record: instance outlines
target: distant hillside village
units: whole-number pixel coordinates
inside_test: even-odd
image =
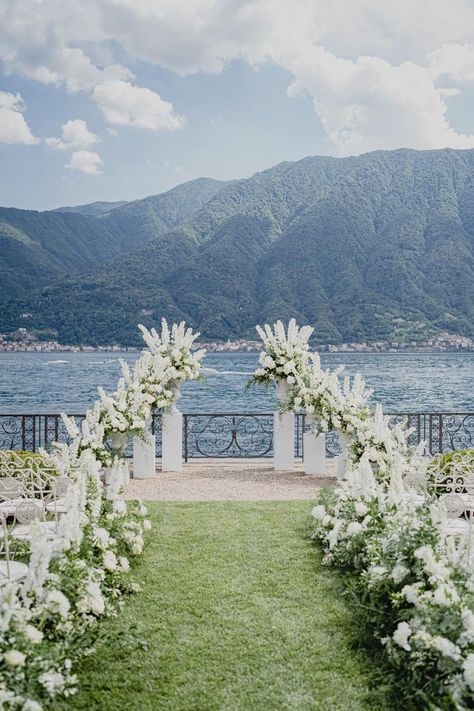
[[[372,343],[364,342],[357,342],[337,344],[312,344],[313,348],[321,352],[390,352],[412,350],[443,351],[474,351],[474,340],[467,337],[443,332],[424,341],[411,341],[407,342],[380,340]],[[131,346],[127,347],[116,345],[103,345],[99,346],[62,344],[53,339],[41,340],[38,335],[24,328],[20,328],[11,334],[0,334],[0,352],[136,352],[137,348]],[[261,348],[261,341],[244,339],[230,340],[219,342],[202,342],[196,343],[196,347],[205,348],[210,352],[257,351]]]

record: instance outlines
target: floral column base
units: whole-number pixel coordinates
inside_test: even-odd
[[[304,453],[304,470],[306,474],[319,476],[323,477],[326,476],[326,439],[324,433],[320,434],[314,431],[315,420],[314,416],[306,414],[306,424],[311,426],[311,429],[304,433],[303,437],[304,441],[303,445]]]
[[[182,471],[183,464],[182,447],[182,413],[175,408],[169,412],[163,414],[162,445],[162,471]]]
[[[133,474],[134,478],[147,478],[155,476],[155,444],[156,438],[148,432],[146,434],[146,441],[140,437],[136,436],[133,439]]]
[[[293,470],[294,466],[294,414],[290,412],[285,413],[274,413],[273,432],[273,446],[274,452],[273,465],[274,471],[284,471]],[[278,398],[280,402],[285,402],[289,396],[289,387],[286,381],[280,381],[277,386]]]
[[[346,434],[342,432],[338,432],[339,443],[342,451],[340,455],[336,459],[336,474],[337,478],[345,478],[347,469],[348,452],[348,448],[350,444],[351,438]]]

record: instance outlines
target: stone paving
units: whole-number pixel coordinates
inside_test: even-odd
[[[182,472],[161,472],[158,459],[155,477],[143,479],[132,479],[125,491],[125,498],[139,497],[144,500],[177,501],[228,501],[245,500],[249,501],[268,500],[314,500],[321,486],[335,484],[334,471],[329,460],[325,477],[305,475],[301,463],[296,463],[293,471],[277,472],[273,471],[270,460],[205,459],[184,463]]]

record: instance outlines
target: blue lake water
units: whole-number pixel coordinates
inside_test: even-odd
[[[360,371],[369,386],[374,389],[373,399],[382,402],[386,411],[397,412],[419,411],[474,412],[474,353],[340,353],[322,355],[323,366],[333,368],[342,363],[349,374]],[[0,353],[0,413],[54,413],[58,412],[81,413],[95,400],[99,384],[109,391],[114,390],[119,376],[118,354],[109,353]],[[206,383],[186,383],[182,389],[180,408],[184,412],[270,412],[274,405],[274,391],[267,393],[262,389],[252,388],[245,393],[244,386],[258,359],[258,353],[211,353],[206,356],[204,365],[220,372],[206,376]],[[121,354],[131,365],[139,353]]]

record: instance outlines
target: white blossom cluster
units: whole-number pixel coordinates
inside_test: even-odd
[[[139,325],[142,335],[151,355],[155,357],[161,356],[164,360],[164,369],[166,373],[166,386],[171,387],[184,381],[198,379],[203,359],[206,353],[205,349],[191,350],[200,333],[194,333],[190,327],[186,329],[184,321],[173,325],[170,332],[166,319],[162,319],[162,330],[160,335],[154,328],[147,330],[144,326]]]
[[[79,428],[71,418],[62,415],[69,436],[73,442],[67,449],[76,453],[91,450],[104,466],[110,466],[113,460],[113,454],[103,446],[109,436],[118,433],[125,436],[134,435],[146,437],[147,424],[154,410],[165,410],[173,405],[178,395],[179,384],[186,380],[196,380],[199,376],[201,363],[206,351],[202,349],[193,352],[192,347],[199,334],[185,328],[184,322],[173,324],[170,332],[167,322],[163,318],[161,335],[155,329],[147,330],[144,326],[138,325],[148,348],[143,351],[131,370],[125,361],[121,360],[122,376],[119,380],[116,392],[108,395],[102,387],[98,389],[99,399],[87,412]]]
[[[267,386],[274,382],[284,381],[291,386],[295,384],[297,375],[302,374],[307,365],[309,356],[309,339],[314,329],[309,326],[298,327],[295,319],[291,319],[286,330],[282,321],[277,321],[272,327],[266,323],[263,328],[256,325],[256,330],[263,343],[263,349],[259,358],[259,365],[248,384],[263,384]]]
[[[338,566],[357,574],[357,584],[364,609],[370,610],[369,621],[373,634],[384,645],[389,659],[401,671],[409,693],[416,698],[419,708],[446,708],[465,709],[474,707],[474,571],[467,557],[466,542],[451,533],[443,501],[427,489],[413,488],[411,482],[424,479],[427,464],[420,459],[421,451],[411,453],[402,430],[390,431],[379,408],[375,415],[363,420],[363,431],[355,436],[365,446],[331,501],[315,506],[313,513],[317,526],[314,536],[325,548],[325,563]]]
[[[25,555],[29,556],[28,575],[21,583],[10,583],[0,588],[0,647],[2,654],[0,668],[0,708],[40,710],[58,696],[67,697],[75,691],[78,682],[72,668],[84,650],[84,644],[89,645],[101,617],[113,613],[121,596],[129,587],[126,575],[130,567],[130,561],[142,552],[144,531],[150,527],[145,508],[140,502],[127,502],[105,490],[100,479],[100,463],[91,450],[85,450],[74,458],[73,452],[67,460],[63,449],[50,456],[43,454],[48,465],[63,470],[68,461],[74,460],[74,467],[67,470],[71,481],[64,498],[66,513],[61,516],[56,534],[53,538],[45,536],[45,530],[37,523],[32,523],[31,542]],[[123,464],[117,460],[114,464],[117,479],[121,478]]]
[[[294,387],[284,408],[292,411],[303,409],[315,423],[314,429],[321,432],[336,430],[353,435],[358,429],[362,421],[371,414],[367,404],[372,392],[366,389],[364,382],[359,374],[355,376],[352,382],[348,376],[343,379],[342,384],[339,378],[342,368],[333,371],[321,369],[320,359],[318,353],[311,353],[308,364],[301,374],[296,375]]]
[[[64,496],[65,513],[60,517],[57,533],[53,538],[45,537],[43,529],[33,523],[26,557],[29,561],[28,576],[20,585],[12,583],[0,588],[0,708],[39,711],[58,696],[66,697],[74,692],[77,681],[72,667],[88,645],[100,617],[113,613],[123,592],[132,587],[127,578],[131,560],[143,551],[145,531],[151,527],[145,507],[137,501],[127,503],[119,498],[126,465],[119,454],[113,457],[107,446],[108,437],[114,433],[139,432],[144,429],[153,409],[168,407],[177,397],[176,389],[181,381],[198,378],[204,351],[191,352],[196,335],[182,324],[173,326],[170,332],[164,320],[161,334],[141,328],[148,350],[141,355],[131,372],[124,363],[117,391],[111,396],[100,390],[100,398],[88,412],[79,426],[71,418],[63,417],[71,443],[56,443],[52,454],[42,453],[45,464],[72,480]],[[109,481],[107,487],[101,482],[100,473],[104,466],[109,467]]]

